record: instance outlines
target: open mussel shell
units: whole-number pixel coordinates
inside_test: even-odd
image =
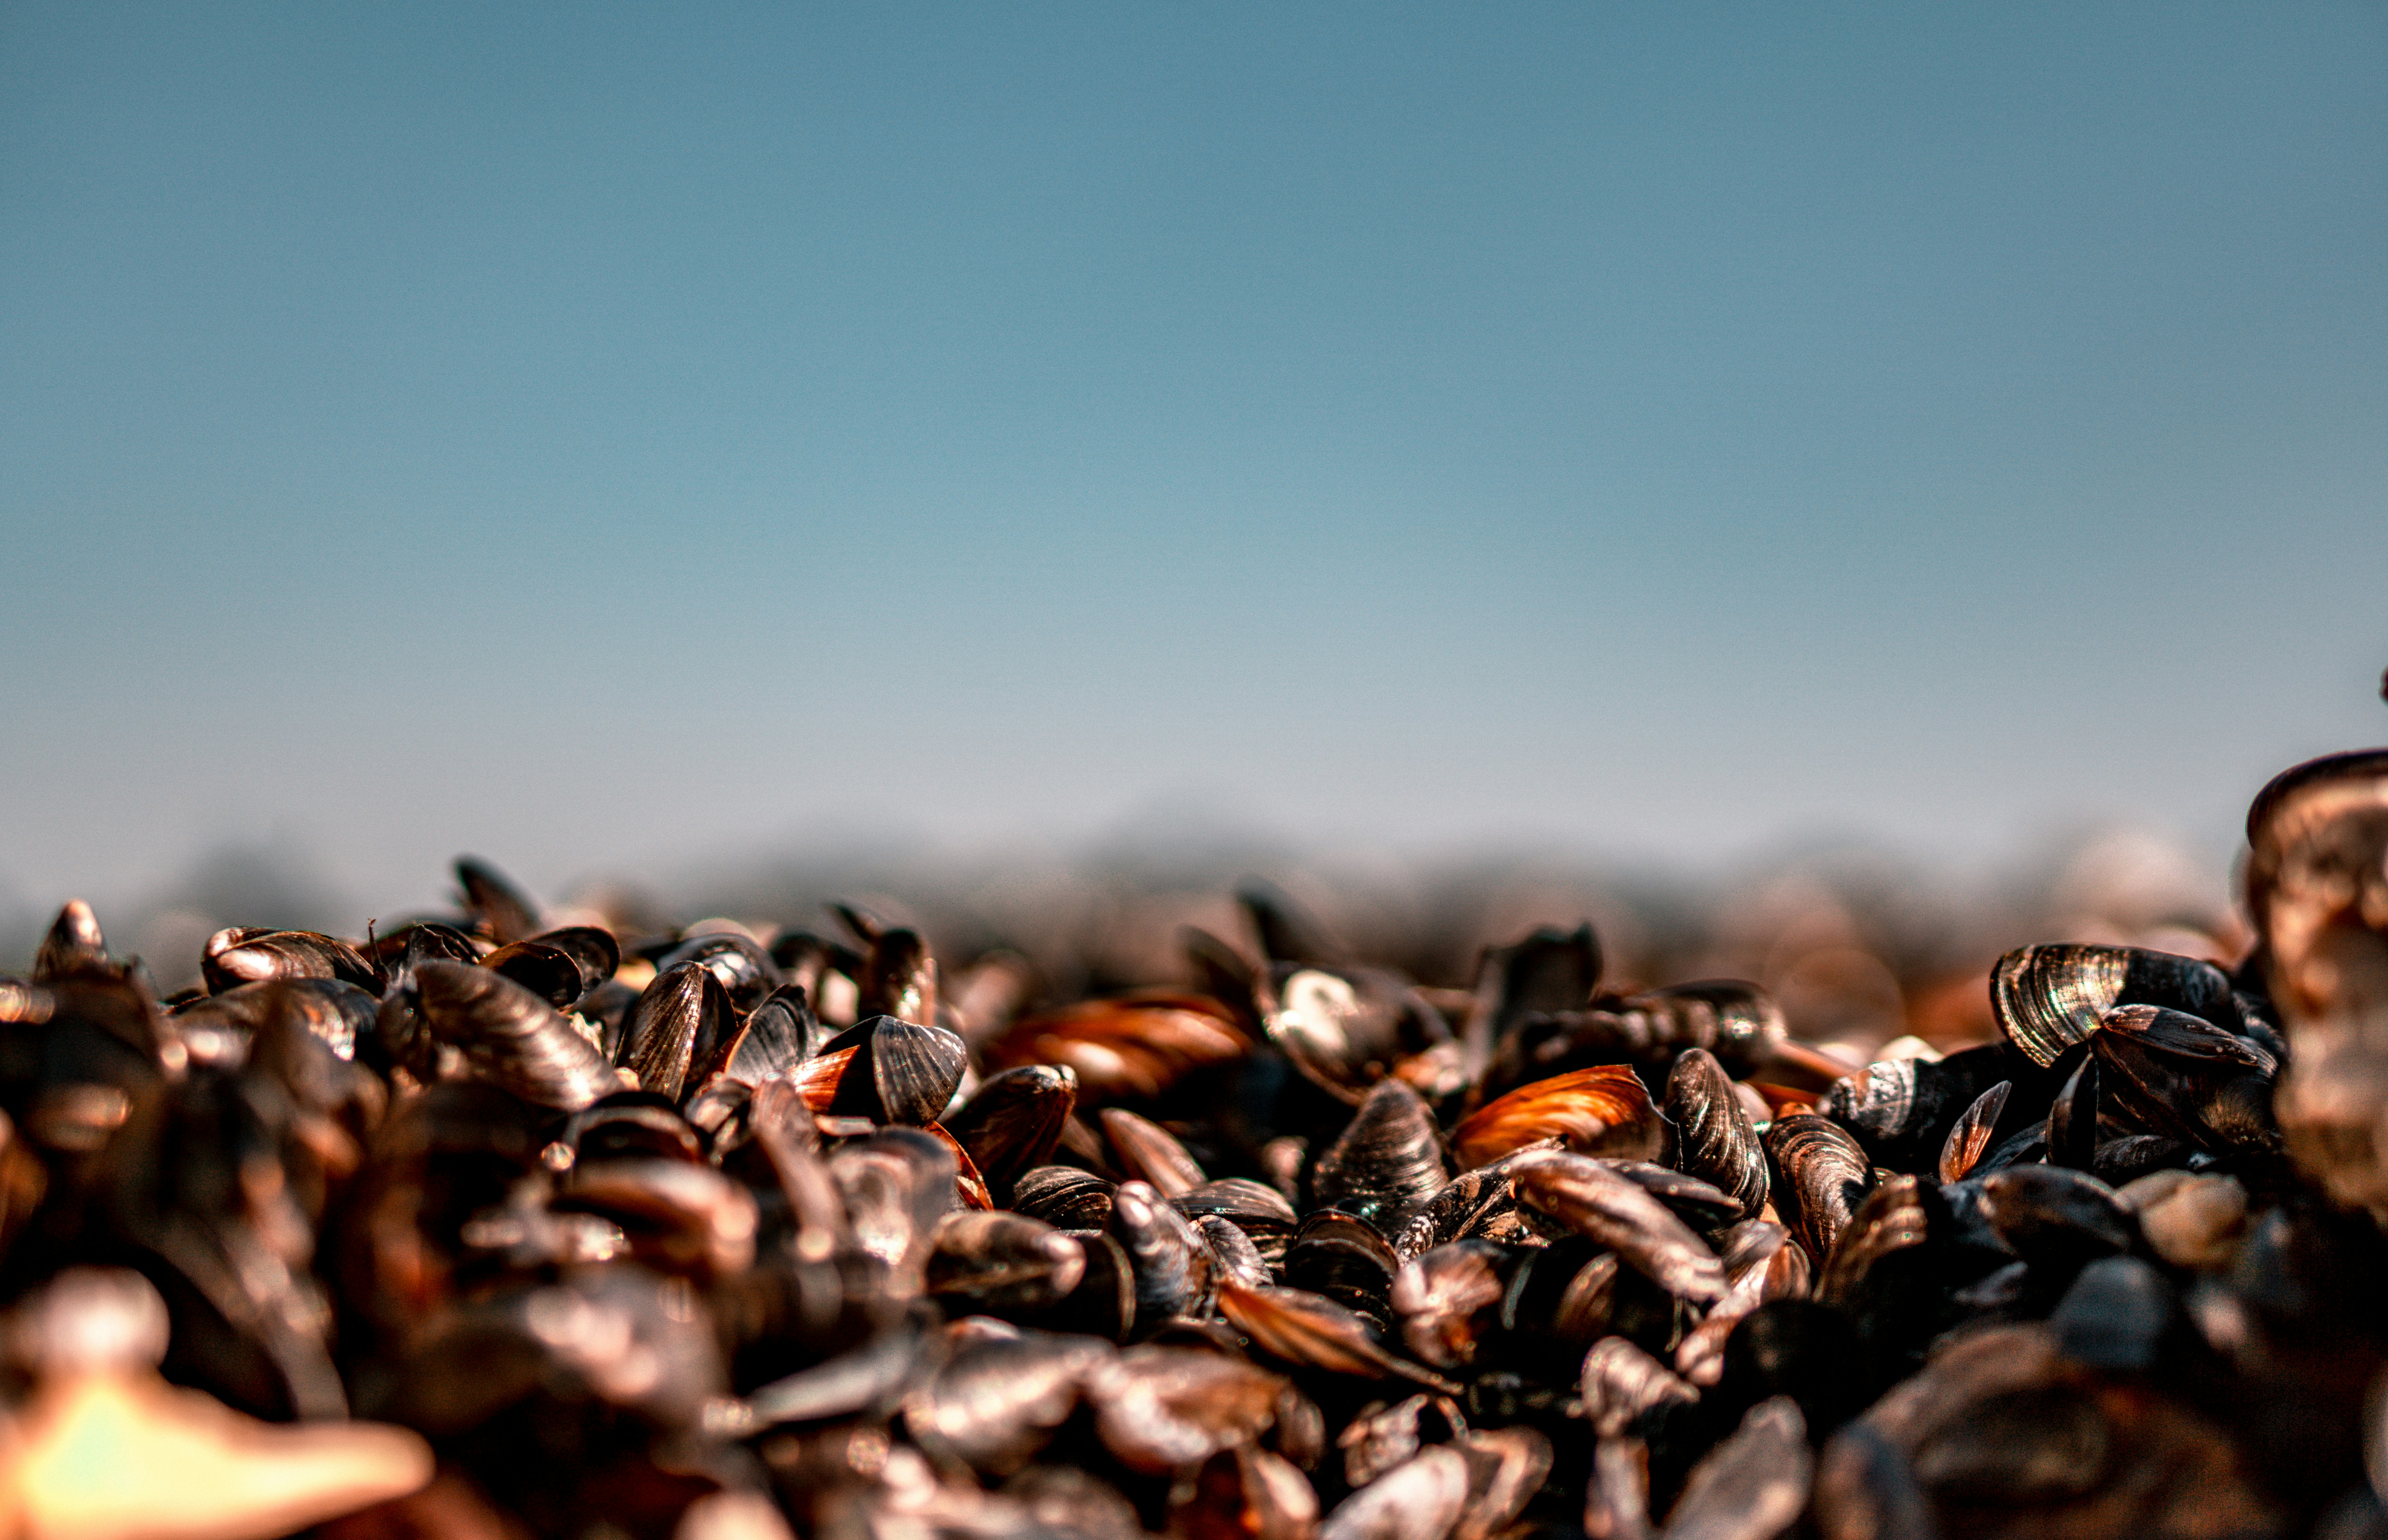
[[[967,1068],[967,1049],[958,1033],[883,1016],[865,1019],[824,1043],[819,1054],[800,1067],[795,1077],[808,1105],[826,1116],[864,1117],[879,1123],[921,1126],[935,1121],[950,1101]]]
[[[1399,1080],[1388,1079],[1374,1086],[1336,1141],[1322,1154],[1312,1170],[1311,1186],[1315,1202],[1391,1226],[1441,1190],[1449,1176],[1433,1115],[1415,1090]]]
[[[1286,969],[1275,984],[1276,1004],[1264,1022],[1270,1039],[1303,1076],[1341,1101],[1356,1105],[1402,1061],[1452,1038],[1446,1024],[1406,980],[1380,969],[1313,967]]]
[[[1874,1163],[1892,1169],[1916,1169],[1936,1160],[1957,1119],[1994,1084],[2013,1079],[2018,1067],[2029,1067],[2008,1044],[1990,1044],[1956,1053],[1937,1061],[1912,1057],[1874,1061],[1861,1071],[1830,1083],[1813,1110],[1847,1129]]]
[[[2125,1003],[2161,1005],[2207,1017],[2235,1014],[2228,976],[2211,965],[2192,958],[2137,948],[2067,943],[2022,947],[2002,956],[1991,971],[1990,991],[1994,1013],[2003,1034],[2037,1065],[2046,1067],[2068,1048],[2090,1040],[2104,1013]]]
[[[475,1078],[485,1079],[536,1105],[578,1111],[620,1087],[598,1048],[545,1002],[498,973],[457,963],[426,959],[414,969],[422,1018],[436,1040],[458,1049]]]
[[[502,974],[542,998],[560,1010],[569,1009],[580,1001],[590,987],[578,961],[570,953],[536,939],[500,947],[480,960],[483,966]]]
[[[2280,1148],[2280,1135],[2273,1118],[2271,1085],[2277,1065],[2268,1052],[2246,1039],[2183,1013],[2140,1004],[2111,1010],[2092,1041],[2102,1092],[2115,1110],[2147,1132],[2221,1153],[2269,1154]]]
[[[1663,1113],[1674,1129],[1677,1168],[1713,1185],[1738,1203],[1743,1218],[1755,1217],[1769,1198],[1769,1179],[1766,1156],[1752,1121],[1719,1061],[1708,1050],[1694,1048],[1679,1054],[1668,1076]]]
[[[962,1105],[943,1119],[948,1131],[967,1149],[998,1197],[1008,1197],[1017,1178],[1050,1159],[1077,1101],[1077,1077],[1067,1066],[1038,1065],[1019,1067],[986,1078]]]
[[[1535,1142],[1555,1138],[1578,1154],[1659,1160],[1668,1154],[1666,1127],[1645,1087],[1631,1067],[1620,1064],[1590,1067],[1540,1080],[1493,1101],[1462,1120],[1449,1134],[1452,1153],[1463,1172],[1486,1165]]]
[[[2001,1081],[1989,1088],[1962,1113],[1945,1140],[1937,1165],[1937,1179],[1945,1183],[1962,1180],[1981,1161],[2013,1087],[2010,1081]]]

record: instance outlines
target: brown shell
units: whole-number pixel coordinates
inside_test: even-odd
[[[1448,1140],[1461,1171],[1471,1170],[1539,1141],[1558,1137],[1575,1153],[1658,1160],[1665,1155],[1664,1124],[1645,1088],[1630,1066],[1611,1065],[1578,1070],[1535,1082],[1492,1102],[1453,1128]]]

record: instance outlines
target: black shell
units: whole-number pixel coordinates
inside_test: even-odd
[[[1732,1083],[1715,1056],[1696,1047],[1679,1054],[1669,1075],[1661,1111],[1675,1126],[1677,1168],[1708,1182],[1738,1202],[1743,1218],[1755,1217],[1770,1196],[1766,1156],[1755,1129]]]
[[[476,1075],[537,1105],[578,1111],[620,1085],[597,1047],[544,1002],[502,976],[487,969],[447,961],[426,960],[414,969],[422,1018],[435,1038],[458,1049]]]
[[[1000,1201],[1020,1176],[1049,1159],[1077,1103],[1078,1082],[1074,1072],[1066,1066],[1032,1065],[1003,1071],[986,1079],[962,1105],[943,1120],[946,1129],[969,1154]]]
[[[1339,1138],[1318,1159],[1310,1180],[1316,1203],[1340,1208],[1390,1228],[1442,1188],[1449,1175],[1433,1117],[1416,1092],[1399,1080],[1387,1079],[1372,1089]]]
[[[1777,1206],[1791,1225],[1796,1237],[1819,1268],[1831,1256],[1835,1243],[1871,1185],[1871,1171],[1864,1151],[1841,1125],[1811,1114],[1792,1114],[1775,1120],[1763,1142],[1784,1180],[1775,1190]]]
[[[2166,1006],[2210,1019],[2236,1018],[2229,978],[2218,968],[2196,959],[2142,949],[2067,943],[2022,947],[2002,956],[1991,972],[1990,989],[1993,1009],[2002,1033],[2037,1065],[2045,1067],[2067,1048],[2089,1040],[2102,1015],[2120,1004],[2144,1004]]]

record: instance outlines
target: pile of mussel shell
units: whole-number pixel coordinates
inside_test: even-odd
[[[1986,979],[1997,1040],[1859,1064],[1794,1036],[1764,989],[1732,979],[1613,988],[1591,926],[1518,935],[1435,988],[1352,955],[1277,891],[1241,893],[1246,935],[1185,934],[1183,979],[1100,998],[1046,1000],[1016,955],[943,964],[919,931],[843,906],[819,933],[709,921],[656,936],[554,920],[487,865],[460,861],[458,910],[354,937],[235,928],[206,942],[199,987],[161,1000],[81,903],[67,903],[23,978],[0,980],[0,1356],[6,1364],[0,1530],[9,1534],[701,1537],[1490,1540],[1494,1536],[2388,1536],[2388,750],[2302,764],[2266,787],[2249,815],[2244,901],[2258,941],[2235,966],[2119,945],[2035,944],[2003,956]]]

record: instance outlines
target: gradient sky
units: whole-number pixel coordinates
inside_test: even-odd
[[[2388,10],[2369,5],[1854,6],[0,6],[0,891],[24,906],[146,893],[224,845],[298,851],[380,909],[433,895],[455,850],[490,854],[532,884],[900,836],[966,844],[1106,838],[1146,819],[1241,821],[1299,839],[1426,851],[1493,840],[1701,863],[1824,834],[1978,859],[2090,818],[2131,817],[2222,855],[2255,786],[2294,758],[2388,737],[2376,683],[2388,657]]]

